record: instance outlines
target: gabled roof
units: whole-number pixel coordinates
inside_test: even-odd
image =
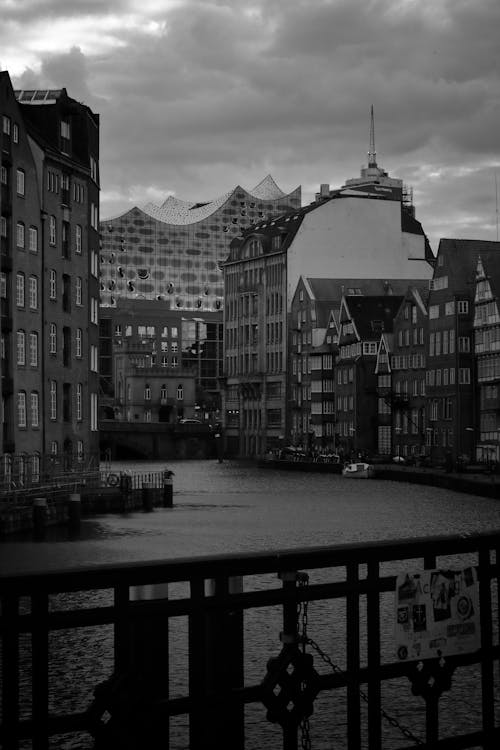
[[[359,340],[378,340],[382,332],[392,332],[394,319],[404,298],[402,295],[386,296],[376,295],[378,296],[343,296],[345,308],[356,330]]]
[[[482,258],[484,265],[496,269],[500,263],[500,242],[483,240],[442,238],[439,244],[438,257],[443,256],[443,264],[435,266],[434,278],[445,276],[449,277],[448,288],[455,293],[459,292],[473,294],[473,286],[475,279],[476,267],[479,256]]]
[[[342,279],[322,278],[313,278],[307,277],[307,282],[315,300],[338,301],[339,305],[343,295],[349,296],[356,295],[370,296],[377,295],[391,296],[405,294],[409,286],[428,288],[428,279],[357,279],[346,278]]]

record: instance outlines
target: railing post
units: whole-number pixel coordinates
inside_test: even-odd
[[[347,667],[347,713],[348,735],[348,750],[358,750],[361,746],[361,740],[360,723],[361,725],[359,682],[360,652],[359,593],[358,589],[359,581],[359,571],[357,563],[349,563],[347,567],[347,579],[348,591],[346,599]]]
[[[32,596],[32,616],[33,620],[32,641],[32,676],[33,750],[48,750],[49,746],[48,727],[49,674],[48,622],[48,595],[40,591]]]
[[[380,569],[379,562],[371,559],[368,563],[367,577],[369,588],[367,595],[367,622],[368,676],[368,733],[370,750],[381,750],[381,697],[380,674],[380,606],[379,577]]]
[[[2,647],[2,686],[3,746],[4,750],[18,750],[19,746],[18,732],[19,712],[19,637],[18,626],[19,604],[17,596],[13,595],[7,595],[2,598],[1,604],[2,608],[2,619],[5,623],[4,628]]]
[[[283,602],[283,630],[280,634],[280,639],[284,646],[287,644],[296,644],[298,636],[298,622],[297,603],[295,599],[291,599]],[[297,750],[298,746],[298,727],[293,723],[289,722],[282,726],[283,734],[283,750]],[[292,592],[297,590],[297,572],[294,571],[279,572],[279,577],[282,581],[283,592]]]
[[[243,687],[244,681],[243,646],[243,614],[242,610],[228,608],[228,596],[243,591],[242,578],[238,576],[213,579],[208,580],[208,595],[212,597],[206,612],[205,636],[207,645],[206,650],[206,689],[208,704],[212,706],[208,713],[207,724],[206,746],[216,746],[222,742],[233,750],[243,750],[245,741],[244,730],[244,705],[234,697],[234,690]]]

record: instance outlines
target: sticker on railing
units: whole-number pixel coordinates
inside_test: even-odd
[[[408,661],[471,652],[480,648],[480,632],[478,586],[476,571],[472,566],[461,570],[427,570],[416,573],[404,573],[399,575],[396,582],[395,603],[395,638],[397,658],[401,661]]]

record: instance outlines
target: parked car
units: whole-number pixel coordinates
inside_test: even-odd
[[[201,420],[194,418],[182,418],[179,420],[179,424],[202,424]]]

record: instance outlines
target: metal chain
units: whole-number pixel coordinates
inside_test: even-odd
[[[305,654],[308,637],[307,635],[308,615],[308,601],[305,600],[298,603],[298,631],[300,628],[299,637],[299,641],[302,645],[302,650]],[[300,723],[301,735],[301,746],[302,750],[312,750],[309,717],[304,717]],[[298,577],[298,582],[299,588],[303,588],[308,585],[309,577],[307,573],[300,573]]]
[[[311,646],[318,654],[325,663],[331,668],[334,673],[343,673],[342,669],[336,665],[314,640],[307,635],[308,615],[308,601],[304,601],[298,603],[298,618],[300,621],[302,631],[299,635],[304,653],[307,645]],[[417,745],[425,746],[425,742],[416,736],[407,728],[381,708],[380,711],[381,716],[393,727],[399,730],[405,737],[413,742]],[[302,746],[303,750],[310,750],[312,746],[309,733],[309,721],[306,719],[301,722],[302,736]],[[309,580],[308,574],[300,574],[298,581],[300,587],[306,587]],[[369,699],[366,692],[359,688],[359,694],[363,701],[368,704]]]

